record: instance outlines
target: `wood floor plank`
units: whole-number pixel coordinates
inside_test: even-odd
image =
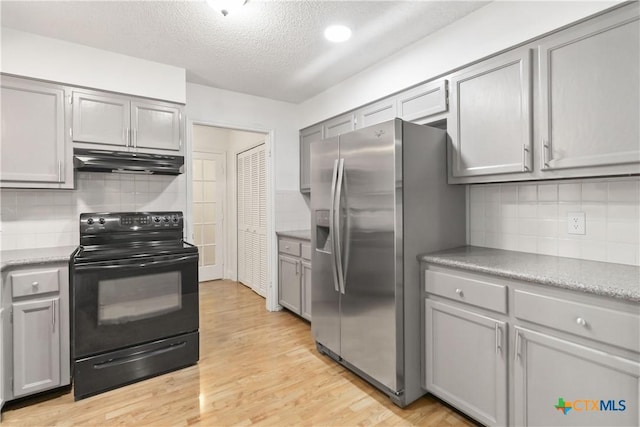
[[[264,300],[243,285],[229,281],[203,282],[200,287],[200,361],[197,365],[75,402],[71,393],[51,395],[8,404],[3,412],[2,426],[299,426],[471,426],[472,422],[432,398],[426,396],[404,409],[397,408],[387,397],[364,381],[317,351],[311,335],[309,323],[286,311],[271,313],[266,311]]]

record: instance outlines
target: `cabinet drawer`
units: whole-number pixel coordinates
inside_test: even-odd
[[[41,294],[51,292],[59,292],[59,269],[49,269],[47,270],[34,271],[18,273],[14,273],[10,274],[12,286],[12,295],[14,298],[18,297]]]
[[[279,252],[299,257],[301,253],[300,243],[295,241],[287,240],[279,240]]]
[[[640,351],[640,316],[599,307],[516,290],[514,297],[514,313],[517,318],[553,328],[563,331],[617,346],[638,352]]]
[[[309,244],[302,244],[301,247],[301,254],[302,258],[307,260],[311,260],[311,248]]]
[[[425,288],[426,292],[455,300],[476,306],[502,313],[507,313],[507,290],[506,286],[491,283],[465,277],[427,270],[425,272]]]

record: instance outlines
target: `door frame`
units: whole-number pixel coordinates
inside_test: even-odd
[[[257,132],[266,134],[265,140],[266,160],[266,179],[269,187],[267,193],[267,263],[270,269],[268,279],[266,301],[266,310],[271,311],[277,311],[283,308],[278,304],[277,267],[275,228],[274,202],[275,194],[275,185],[273,177],[275,156],[275,130],[255,127],[233,123],[220,122],[190,118],[186,117],[186,133],[184,154],[185,158],[185,179],[187,184],[192,182],[192,170],[193,125],[197,125],[223,128],[240,131]],[[186,218],[191,218],[193,214],[192,209],[193,198],[192,186],[186,185]],[[193,233],[193,226],[188,219],[185,223],[185,235],[190,237]],[[229,252],[225,247],[224,264],[229,265]],[[231,206],[227,203],[225,215],[229,219]],[[225,221],[225,236],[229,231],[227,230],[230,221]],[[237,264],[236,262],[235,277],[229,278],[237,281]],[[234,205],[234,211],[237,217],[237,209]],[[237,229],[236,231],[236,248],[237,246]],[[225,238],[225,245],[229,242]],[[237,192],[235,197],[237,205]],[[235,158],[238,153],[233,153]],[[224,271],[222,277],[226,276]]]

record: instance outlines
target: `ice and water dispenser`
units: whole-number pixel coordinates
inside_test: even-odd
[[[316,227],[315,231],[316,235],[316,250],[327,253],[331,253],[330,217],[330,210],[316,210],[315,213],[315,219]]]

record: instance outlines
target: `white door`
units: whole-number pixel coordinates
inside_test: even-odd
[[[223,249],[224,245],[223,236],[223,204],[226,186],[225,169],[225,153],[215,153],[193,152],[192,164],[193,168],[192,180],[193,190],[193,242],[198,246],[199,254],[199,281],[217,280],[223,278]]]
[[[267,188],[266,171],[265,143],[237,155],[237,162],[238,248],[238,280],[262,296],[266,298],[268,270],[267,256],[266,215]]]

